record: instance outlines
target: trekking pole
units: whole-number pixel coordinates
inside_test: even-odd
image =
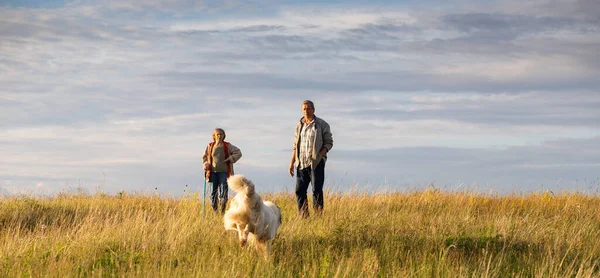
[[[204,218],[205,205],[206,189],[207,180],[206,177],[206,173],[204,176],[204,181],[203,198],[202,215]]]

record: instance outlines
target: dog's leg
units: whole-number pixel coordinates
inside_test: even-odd
[[[247,226],[246,224],[244,228],[242,228],[242,225],[236,224],[240,245],[240,247],[244,247],[246,245],[247,241],[247,236],[248,234],[246,230],[247,230]]]
[[[249,225],[246,225],[243,231],[242,230],[243,237],[240,241],[240,246],[243,247],[245,246],[248,240],[249,230]]]
[[[240,247],[244,247],[246,244],[248,240],[249,229],[249,225],[245,224],[239,225],[240,224],[236,224],[240,243]],[[243,225],[243,229],[242,227]]]
[[[270,240],[266,240],[268,241],[261,242],[261,247],[264,258],[266,261],[269,257],[271,252],[271,242]]]
[[[258,252],[258,253],[262,254],[264,260],[267,261],[269,260],[271,252],[271,241],[269,240],[266,241],[258,240],[256,242],[256,249]]]
[[[268,240],[265,245],[266,246],[265,251],[265,252],[267,256],[270,255],[271,249],[271,240]]]
[[[264,243],[261,241],[257,239],[255,239],[255,245],[254,243],[256,250],[260,253],[264,253]]]

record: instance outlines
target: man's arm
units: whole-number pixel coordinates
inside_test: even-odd
[[[295,150],[293,150],[292,152],[291,163],[290,161],[289,172],[289,173],[292,178],[294,176],[295,160]]]
[[[295,133],[294,138],[292,149],[292,155],[289,167],[289,173],[292,178],[294,176],[294,172],[296,156],[296,151],[299,133],[299,129],[298,124],[295,129]]]
[[[333,136],[331,132],[329,124],[328,124],[325,122],[323,122],[323,148],[327,149],[326,150],[322,149],[321,151],[321,155],[323,155],[323,156],[332,149],[333,145]]]

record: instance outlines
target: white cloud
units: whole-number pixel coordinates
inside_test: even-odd
[[[479,78],[502,82],[506,81],[527,82],[531,80],[542,80],[551,79],[555,80],[559,79],[566,80],[577,78],[581,76],[597,75],[598,72],[591,73],[589,68],[583,67],[575,60],[571,57],[563,56],[557,56],[549,57],[532,57],[520,59],[512,59],[505,61],[499,61],[477,62],[463,64],[441,65],[433,69],[434,72],[452,78],[458,77]]]
[[[225,127],[229,139],[245,153],[237,169],[258,175],[254,179],[268,187],[293,183],[286,173],[294,125],[300,117],[300,101],[310,98],[316,102],[317,114],[331,123],[335,138],[330,167],[332,183],[357,173],[365,166],[395,171],[394,183],[422,183],[433,180],[485,180],[487,172],[492,183],[497,177],[494,165],[481,166],[478,176],[458,164],[499,164],[517,146],[538,150],[513,166],[554,174],[557,159],[590,149],[584,146],[553,153],[546,142],[553,139],[582,140],[599,135],[600,70],[596,62],[598,22],[588,19],[592,12],[583,13],[580,8],[595,5],[580,0],[576,8],[560,12],[544,4],[501,1],[498,5],[467,2],[436,6],[419,5],[323,4],[277,6],[276,2],[259,13],[250,6],[264,3],[163,2],[82,1],[56,9],[0,8],[0,83],[0,158],[0,188],[60,190],[67,180],[71,185],[81,178],[89,188],[101,183],[102,173],[108,173],[108,189],[172,188],[177,193],[181,184],[202,179],[198,161],[214,127]],[[588,157],[585,161],[565,162],[564,178],[590,174],[598,161]],[[377,154],[378,159],[361,163],[344,159],[348,153]],[[426,171],[431,150],[437,151],[435,169]],[[376,182],[384,174],[378,172],[371,176],[349,177],[345,180],[369,179]],[[414,155],[381,151],[418,147]],[[473,153],[479,151],[494,158],[483,162]],[[513,181],[529,182],[520,171]]]
[[[517,101],[523,98],[529,94],[489,94],[467,93],[462,94],[438,94],[422,95],[418,95],[411,97],[411,100],[417,103],[430,104],[442,104],[446,103],[450,104],[455,103],[475,102],[479,103],[494,102],[500,102]]]
[[[240,29],[255,26],[280,26],[286,28],[282,30],[276,29],[271,29],[265,33],[280,34],[313,35],[320,35],[326,38],[334,38],[339,32],[355,28],[360,28],[366,25],[390,21],[396,24],[413,24],[418,21],[409,12],[396,12],[362,11],[351,9],[340,10],[338,9],[323,9],[323,7],[309,8],[295,8],[285,8],[278,13],[270,17],[260,17],[232,18],[209,21],[202,20],[194,21],[175,22],[168,29],[172,31],[212,31],[219,30],[226,31]]]

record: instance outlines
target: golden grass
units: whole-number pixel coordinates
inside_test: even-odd
[[[262,197],[273,201],[282,208],[283,222],[269,259],[265,260],[251,248],[240,249],[235,232],[224,232],[221,217],[208,210],[202,217],[202,203],[194,195],[175,199],[123,194],[116,196],[62,195],[50,198],[6,197],[0,200],[0,277],[46,276],[59,277],[85,276],[196,277],[505,277],[600,277],[600,197],[573,193],[554,195],[550,193],[503,196],[478,194],[467,192],[450,193],[434,190],[417,192],[368,195],[357,193],[346,195],[327,193],[324,214],[303,220],[296,218],[295,196],[282,193]]]

